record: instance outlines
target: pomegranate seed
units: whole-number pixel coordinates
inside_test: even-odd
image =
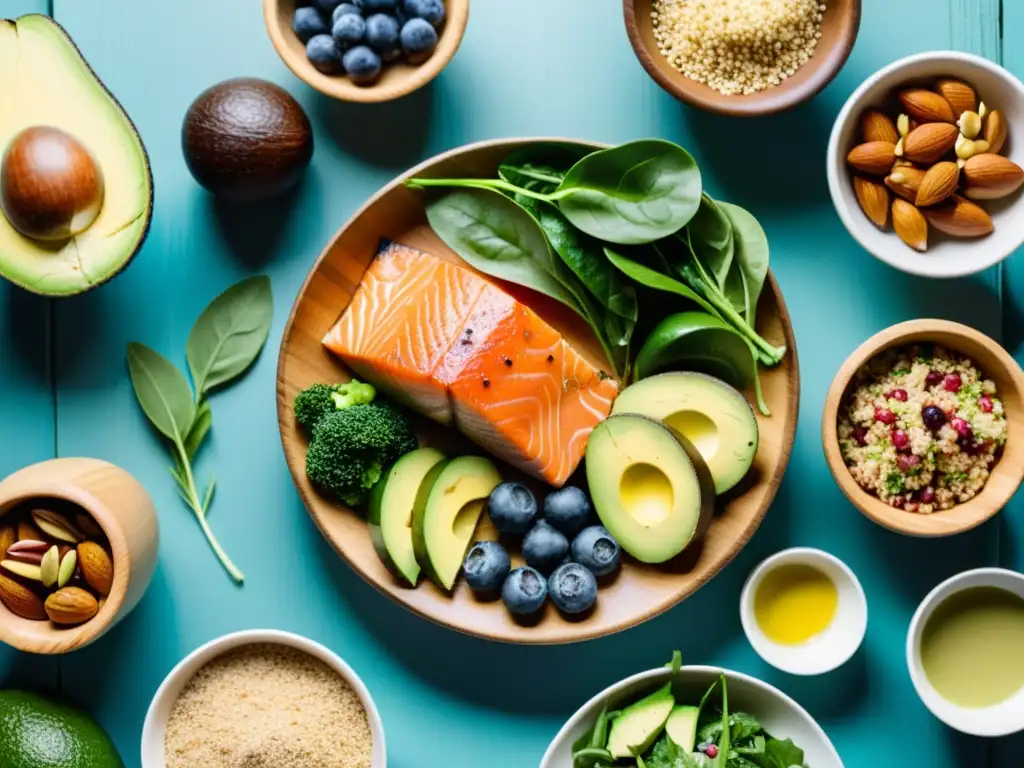
[[[927,485],[920,493],[920,502],[926,504],[930,504],[934,502],[935,498],[935,492],[933,487]]]
[[[889,505],[895,508],[900,509],[904,507],[905,502],[905,498],[902,496],[896,496],[889,499]]]
[[[879,407],[876,407],[875,412],[875,419],[880,422],[886,424],[891,424],[895,422],[895,416],[893,412],[887,409]]]
[[[897,429],[892,431],[892,439],[894,447],[899,451],[903,451],[909,449],[909,438],[907,434],[904,430]]]
[[[928,373],[925,380],[926,385],[930,386],[934,386],[940,383],[944,377],[939,373],[933,370]]]
[[[955,416],[950,422],[950,424],[960,437],[966,440],[971,436],[971,428],[969,423],[965,420]]]
[[[707,747],[705,754],[709,757],[713,759],[717,756],[719,750],[717,746],[712,744]]]
[[[912,454],[908,455],[902,455],[897,458],[897,464],[902,471],[907,472],[921,463],[920,462],[920,457]]]
[[[896,389],[890,393],[890,397],[898,401],[902,402],[906,402],[908,399],[908,393],[903,389]]]
[[[853,432],[853,437],[859,446],[867,446],[867,441],[868,429],[864,427],[856,427]]]
[[[988,395],[984,395],[979,398],[978,404],[981,410],[986,413],[991,413],[993,409],[993,403],[991,399]]]
[[[955,393],[960,390],[962,383],[961,377],[958,374],[954,373],[946,376],[943,382],[943,386],[946,391]]]

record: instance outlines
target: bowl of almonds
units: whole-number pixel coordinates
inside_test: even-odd
[[[157,558],[159,529],[153,503],[144,488],[125,470],[98,459],[69,458],[46,461],[25,468],[0,481],[0,641],[23,651],[42,654],[61,654],[81,648],[95,641],[135,607],[151,581]]]
[[[827,166],[830,193],[841,220],[857,241],[875,257],[905,272],[931,277],[956,277],[979,272],[1002,261],[1024,243],[1024,209],[1020,200],[1024,177],[1024,84],[1005,69],[981,57],[943,50],[911,56],[887,66],[865,81],[846,102],[834,125],[828,149]]]

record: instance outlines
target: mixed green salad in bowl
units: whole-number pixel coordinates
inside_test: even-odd
[[[612,768],[632,766],[645,768],[843,768],[843,764],[824,731],[801,706],[773,686],[740,673],[704,666],[682,666],[678,651],[667,666],[633,675],[597,694],[574,714],[553,740],[541,762],[541,768]]]

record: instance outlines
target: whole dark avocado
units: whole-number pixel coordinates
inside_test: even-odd
[[[217,196],[237,200],[252,200],[272,197],[287,191],[299,182],[312,157],[314,145],[310,121],[300,105],[287,91],[272,83],[257,78],[239,78],[224,81],[206,90],[192,103],[185,117],[182,132],[183,151],[188,168],[199,184]]]
[[[98,724],[86,713],[65,703],[33,693],[19,690],[0,690],[0,768],[124,768],[124,764],[111,740]]]

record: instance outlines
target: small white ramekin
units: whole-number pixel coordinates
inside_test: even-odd
[[[938,606],[951,596],[964,590],[979,587],[993,587],[1005,590],[1024,598],[1024,574],[1000,568],[980,568],[963,572],[942,582],[924,598],[911,620],[906,643],[906,659],[909,672],[917,694],[929,710],[949,727],[967,734],[983,737],[1002,737],[1024,730],[1024,688],[1007,700],[987,708],[962,708],[944,699],[929,682],[923,668],[921,657],[921,643],[923,632],[928,620]]]
[[[307,653],[323,662],[347,682],[356,693],[367,715],[372,739],[371,768],[386,768],[386,746],[381,718],[367,687],[349,665],[326,647],[302,636],[278,630],[248,630],[225,635],[202,645],[177,664],[160,685],[149,707],[143,727],[141,747],[141,768],[164,768],[165,729],[174,705],[184,687],[200,668],[225,652],[252,644],[275,644],[288,646]]]
[[[760,563],[749,576],[742,590],[740,602],[741,621],[745,634],[755,650],[766,662],[787,673],[806,676],[827,673],[848,661],[860,647],[866,632],[868,616],[867,601],[861,584],[851,569],[835,556],[815,548],[791,548],[777,553]],[[754,606],[757,590],[765,576],[773,570],[784,565],[808,565],[821,571],[833,581],[839,594],[836,614],[830,625],[819,635],[800,645],[785,645],[774,642],[761,629],[756,620]]]

